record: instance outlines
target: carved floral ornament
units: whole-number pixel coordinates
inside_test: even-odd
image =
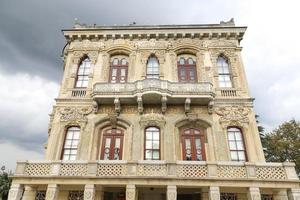
[[[245,127],[249,122],[248,114],[249,112],[249,108],[247,108],[240,106],[230,106],[226,107],[218,107],[214,109],[216,114],[218,114],[220,117],[219,121],[220,123],[224,128],[230,126],[234,126]]]
[[[161,114],[153,113],[149,113],[151,114],[145,114],[141,116],[140,123],[141,127],[145,127],[152,126],[162,127],[164,126],[166,122],[164,116]]]
[[[146,64],[150,56],[152,55],[156,56],[159,61],[160,64],[163,64],[165,61],[165,55],[166,51],[164,50],[144,50],[142,51],[141,52],[141,60],[142,64]]]
[[[211,56],[211,60],[214,65],[216,65],[217,59],[220,55],[222,55],[229,59],[230,63],[235,63],[237,60],[237,56],[234,49],[211,49],[210,52]]]
[[[93,107],[65,107],[60,109],[59,110],[60,116],[60,120],[61,122],[76,123],[86,123],[88,119],[87,120],[87,115],[88,115],[93,112]]]

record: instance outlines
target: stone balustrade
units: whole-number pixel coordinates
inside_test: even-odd
[[[294,163],[265,163],[231,162],[187,161],[168,162],[164,161],[126,161],[122,160],[118,161],[106,161],[101,160],[92,162],[84,161],[21,161],[17,163],[15,177],[73,177],[88,178],[92,177],[119,178],[140,178],[151,177],[175,179],[177,178],[198,179],[214,179],[241,180],[245,179],[258,180],[298,180],[294,167]]]
[[[197,96],[204,95],[214,95],[213,91],[213,87],[212,83],[207,82],[187,83],[171,82],[166,80],[154,79],[146,79],[140,80],[134,82],[126,83],[96,83],[93,88],[93,96],[100,95],[133,95],[142,94],[149,91],[156,92],[169,96],[176,95],[190,95],[188,96],[197,95]]]

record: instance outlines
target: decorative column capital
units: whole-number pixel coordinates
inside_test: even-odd
[[[261,200],[261,198],[260,189],[257,187],[250,187],[248,191],[248,200]]]
[[[56,184],[49,184],[47,188],[46,196],[46,200],[56,200],[58,198],[59,186]]]
[[[220,190],[218,186],[213,186],[209,187],[209,200],[220,200]]]
[[[177,198],[177,189],[176,185],[168,185],[167,188],[167,200],[176,200]]]
[[[93,184],[87,184],[86,186],[85,184],[84,195],[84,200],[94,200],[95,198],[95,185]]]
[[[20,200],[22,197],[23,190],[23,186],[19,184],[14,184],[14,182],[11,186],[10,191],[9,189],[8,200]]]
[[[127,185],[126,186],[126,200],[135,200],[136,198],[136,188],[134,184],[129,184]]]

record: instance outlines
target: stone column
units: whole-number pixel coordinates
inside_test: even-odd
[[[259,188],[255,187],[250,187],[247,194],[248,200],[261,200],[261,197]]]
[[[23,186],[19,184],[12,184],[10,189],[9,192],[8,196],[8,200],[20,200],[22,196],[23,188]]]
[[[94,200],[95,198],[95,185],[91,184],[87,184],[86,186],[85,184],[84,195],[84,200]]]
[[[300,189],[297,189],[293,188],[289,190],[288,195],[289,200],[299,200],[300,198]]]
[[[287,190],[285,189],[282,189],[274,191],[274,196],[273,194],[274,200],[288,200]]]
[[[211,186],[209,189],[209,200],[220,200],[220,190],[218,186]]]
[[[57,184],[49,184],[47,188],[46,196],[46,200],[56,200],[58,199],[59,187]]]
[[[128,184],[130,185],[126,185],[126,200],[136,200],[137,198],[136,188],[134,184]]]
[[[167,200],[176,200],[177,198],[177,187],[174,185],[168,185],[167,188]]]
[[[30,186],[25,186],[25,187],[22,200],[35,200],[36,192],[36,188],[34,188]]]

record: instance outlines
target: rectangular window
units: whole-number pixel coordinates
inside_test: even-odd
[[[228,131],[228,144],[230,152],[231,160],[234,161],[246,161],[246,153],[245,151],[243,138],[240,129],[236,128],[229,128]]]
[[[76,160],[78,146],[79,142],[80,134],[80,129],[77,127],[69,127],[67,131],[65,140],[64,144],[63,153],[62,159],[65,160]]]
[[[160,160],[160,133],[158,128],[154,127],[148,127],[145,131],[145,153],[144,158],[145,156],[145,160]]]

